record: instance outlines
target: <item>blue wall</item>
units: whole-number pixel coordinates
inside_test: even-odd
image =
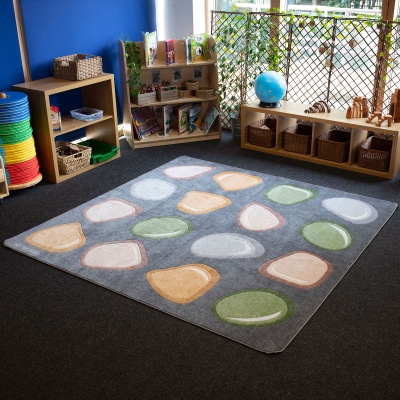
[[[17,32],[14,14],[13,1],[11,0],[1,0],[0,9],[0,52],[1,56],[0,69],[0,91],[10,91],[13,84],[23,82],[23,73],[20,54]]]
[[[113,73],[115,77],[118,110],[120,116],[121,104],[119,67],[117,42],[121,36],[136,41],[142,40],[142,31],[156,30],[155,0],[99,0],[95,1],[83,0],[69,0],[63,3],[52,0],[20,0],[23,14],[29,60],[32,80],[51,76],[50,69],[53,63],[53,58],[79,53],[97,55],[102,57],[103,63],[103,71]],[[12,0],[1,0],[0,11],[0,52],[2,60],[0,64],[0,91],[11,90],[11,86],[24,81]]]

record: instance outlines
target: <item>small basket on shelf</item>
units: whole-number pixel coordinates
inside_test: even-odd
[[[186,98],[191,97],[191,94],[192,96],[191,90],[187,89],[178,89],[178,98]]]
[[[260,120],[253,123],[248,126],[248,142],[254,145],[267,148],[271,148],[275,146],[276,136],[276,118],[266,118],[261,120]]]
[[[86,167],[90,165],[91,151],[92,151],[91,147],[84,146],[61,141],[57,141],[56,144],[56,149],[57,161],[60,174],[70,174],[75,171]]]
[[[209,99],[213,97],[214,95],[214,88],[210,87],[200,87],[196,90],[195,91],[195,96],[202,99]]]
[[[53,59],[54,76],[56,78],[74,81],[79,81],[98,76],[102,74],[102,58],[98,56],[82,54],[75,54]]]
[[[358,155],[358,166],[361,167],[381,171],[388,171],[390,160],[392,145],[392,138],[381,137],[379,136],[370,136],[366,141],[361,144]]]
[[[290,127],[283,131],[283,147],[285,151],[287,151],[304,154],[309,154],[311,150],[311,143],[312,127],[311,123],[305,122],[300,122],[295,125]]]
[[[319,158],[336,162],[344,162],[348,160],[351,133],[347,130],[341,129],[332,129],[329,131],[324,133],[317,138],[317,145],[316,156]]]
[[[197,90],[199,87],[199,82],[194,80],[188,80],[185,82],[186,88],[186,89],[190,90],[194,91],[192,90]]]

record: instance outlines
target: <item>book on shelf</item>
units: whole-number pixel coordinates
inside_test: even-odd
[[[174,109],[173,105],[169,104],[171,105],[165,105],[163,108],[163,112],[164,116],[163,120],[164,126],[164,135],[168,136],[170,131],[171,131],[173,122],[173,109]]]
[[[166,51],[166,65],[169,65],[175,63],[175,58],[174,43],[174,39],[168,39],[165,41]]]
[[[185,133],[185,132],[189,131],[190,127],[189,116],[189,111],[192,106],[191,104],[184,104],[178,108],[178,133],[181,134]]]
[[[150,66],[154,64],[158,58],[157,39],[157,35],[156,31],[152,31],[154,32],[147,32],[143,33],[144,52],[145,58],[145,62],[146,66]]]
[[[138,108],[131,108],[132,119],[132,123],[135,131],[135,135],[138,140],[141,140],[149,136],[153,133],[157,132],[160,128],[158,124],[156,115],[153,107],[142,107]]]
[[[208,39],[208,34],[196,34],[191,36],[191,62],[195,63],[198,62],[202,62],[208,60],[209,56]]]
[[[190,133],[193,133],[196,129],[200,127],[199,121],[200,119],[200,115],[202,108],[200,103],[194,103],[190,109],[189,110],[189,127]]]
[[[217,117],[219,113],[215,107],[216,106],[212,106],[206,115],[202,122],[201,128],[200,130],[205,134],[203,135],[207,135],[212,125]]]

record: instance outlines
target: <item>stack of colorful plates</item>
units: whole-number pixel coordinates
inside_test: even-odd
[[[4,153],[4,159],[9,176],[9,189],[16,189],[29,186],[38,183],[42,177],[39,171],[39,164],[37,159],[34,140],[32,134],[32,129],[30,123],[30,115],[28,99],[26,94],[19,92],[5,92],[6,98],[0,98],[0,138],[2,142],[0,146]]]

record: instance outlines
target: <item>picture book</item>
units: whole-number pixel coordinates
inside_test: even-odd
[[[153,107],[142,107],[138,108],[132,108],[131,110],[133,126],[137,135],[137,139],[140,140],[149,136],[153,133],[157,132],[160,128],[157,122],[157,118]]]
[[[205,135],[207,135],[212,125],[217,117],[219,113],[215,107],[213,106],[207,113],[202,123],[201,130],[204,134]]]
[[[196,103],[192,105],[192,106],[189,110],[189,127],[190,133],[194,132],[198,127],[199,129],[199,122],[200,118],[199,118],[201,111],[201,105],[200,103]]]
[[[181,134],[185,133],[185,132],[189,131],[190,124],[189,121],[189,111],[192,106],[191,104],[185,104],[178,108],[178,133]]]
[[[169,65],[175,63],[175,56],[174,45],[174,41],[173,39],[169,39],[165,41],[166,49],[166,65]]]
[[[191,36],[191,55],[192,61],[193,63],[200,62],[208,60],[209,51],[208,46],[208,35],[206,34],[197,34]]]
[[[164,134],[168,136],[169,133],[172,128],[173,120],[173,105],[169,104],[171,105],[166,105],[163,107],[164,117]]]
[[[156,31],[152,31],[154,32],[147,32],[143,33],[144,52],[145,54],[145,62],[146,66],[150,66],[155,64],[158,57],[157,40]]]

